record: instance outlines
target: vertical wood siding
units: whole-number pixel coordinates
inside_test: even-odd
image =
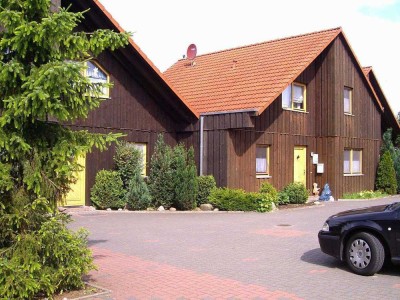
[[[281,98],[276,99],[260,116],[254,118],[255,128],[229,129],[227,137],[227,186],[234,188],[243,188],[249,191],[257,191],[263,181],[270,181],[278,190],[293,181],[293,150],[295,146],[302,146],[307,147],[307,187],[311,194],[312,188],[312,183],[316,182],[321,187],[328,182],[336,199],[346,193],[374,189],[375,174],[378,162],[381,139],[381,114],[368,87],[363,74],[340,35],[295,81],[307,85],[307,113],[283,110],[281,106]],[[343,153],[346,148],[359,149],[363,150],[363,175],[350,177],[343,174]],[[270,145],[270,179],[256,179],[255,162],[256,145]],[[353,88],[353,116],[344,115],[343,90],[345,86]],[[311,152],[317,153],[319,157],[319,162],[324,164],[324,174],[316,174],[316,166],[312,164]]]
[[[147,143],[147,167],[149,172],[150,157],[154,150],[154,146],[159,133],[163,133],[166,143],[171,145],[175,145],[177,141],[177,133],[178,126],[171,117],[148,91],[149,87],[145,87],[125,69],[125,67],[116,61],[114,57],[109,53],[105,53],[99,57],[98,63],[110,74],[110,80],[115,86],[111,89],[110,98],[102,102],[99,108],[91,112],[87,119],[75,122],[73,127],[77,129],[82,129],[100,133],[120,132],[127,136],[123,138],[130,142],[143,143]],[[95,177],[98,171],[102,169],[114,169],[113,157],[115,152],[113,145],[109,150],[102,152],[95,150],[87,156],[86,173],[87,182],[86,187],[86,201],[89,205],[90,194],[90,190],[94,183]]]

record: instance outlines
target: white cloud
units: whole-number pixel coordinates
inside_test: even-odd
[[[273,2],[260,0],[232,1],[224,0],[183,1],[173,0],[168,1],[156,0],[138,1],[100,0],[124,29],[135,32],[133,37],[135,41],[160,70],[164,70],[183,56],[189,44],[194,43],[198,46],[198,54],[206,53],[268,40],[341,26],[362,66],[372,65],[386,96],[395,112],[400,111],[400,97],[399,80],[400,60],[398,56],[400,49],[397,41],[400,31],[400,23],[365,15],[360,10],[364,7],[376,8],[394,4],[394,0],[345,0],[329,1],[307,0],[300,1],[282,0]]]

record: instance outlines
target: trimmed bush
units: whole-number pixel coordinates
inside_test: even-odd
[[[129,209],[136,210],[142,210],[148,208],[151,204],[151,197],[147,185],[144,180],[140,173],[136,173],[130,182],[125,196],[125,200]]]
[[[278,202],[286,202],[288,198],[288,203],[281,203],[284,204],[303,204],[307,202],[309,195],[309,193],[304,185],[304,184],[297,182],[293,183],[290,183],[281,191]]]
[[[155,207],[163,206],[167,209],[170,208],[173,202],[174,194],[174,184],[173,171],[171,166],[172,164],[172,148],[165,144],[164,139],[162,133],[158,137],[156,144],[154,152],[151,158],[150,164],[149,185],[149,189],[152,200],[152,205]]]
[[[95,183],[91,190],[91,200],[95,205],[97,207],[101,209],[114,208],[123,208],[125,205],[124,199],[125,192],[123,188],[123,183],[117,171],[102,170],[97,173],[95,180]]]
[[[198,191],[196,203],[198,207],[202,204],[208,203],[208,198],[212,190],[216,188],[216,182],[213,176],[211,175],[207,175],[209,176],[199,176],[197,177]]]
[[[273,207],[273,203],[277,203],[274,201],[277,201],[272,194],[264,193],[250,193],[249,192],[248,197],[254,197],[258,204],[258,207],[257,211],[260,212],[267,212],[271,211]]]
[[[124,188],[128,189],[130,182],[135,176],[137,173],[141,174],[143,168],[142,157],[142,153],[131,144],[125,141],[118,141],[116,147],[116,152],[113,158],[116,166],[116,169],[120,176],[123,183]]]
[[[381,157],[378,168],[376,182],[376,189],[388,194],[397,194],[397,186],[396,175],[392,158],[389,151],[385,151]]]
[[[226,211],[255,211],[264,212],[272,210],[272,201],[271,197],[266,194],[258,193],[247,193],[243,190],[239,189],[217,188],[211,191],[209,198],[209,203],[221,210]]]
[[[253,203],[248,203],[246,197],[246,191],[239,189],[217,188],[210,193],[209,199],[209,203],[215,207],[221,210],[228,211],[255,211],[258,207]]]
[[[278,205],[285,205],[290,203],[289,196],[289,195],[282,191],[281,190],[278,194]]]
[[[262,183],[261,187],[259,191],[259,192],[264,194],[268,194],[271,200],[276,204],[278,204],[278,193],[276,189],[275,189],[273,185],[268,182],[263,182],[265,183]]]

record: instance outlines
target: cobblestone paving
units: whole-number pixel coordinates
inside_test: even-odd
[[[322,253],[319,248],[317,234],[323,223],[328,216],[340,211],[365,206],[390,203],[399,198],[387,198],[378,200],[327,203],[320,206],[283,210],[268,214],[250,213],[202,213],[156,212],[146,213],[124,212],[99,212],[75,210],[71,212],[75,221],[73,227],[87,227],[91,233],[89,241],[98,269],[90,274],[89,281],[112,291],[110,295],[92,298],[105,300],[116,299],[299,299],[400,299],[400,267],[388,265],[377,275],[370,277],[357,276],[349,271],[345,264]]]

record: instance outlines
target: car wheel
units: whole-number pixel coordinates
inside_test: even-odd
[[[354,234],[354,235],[350,237],[346,246],[346,259],[347,263],[352,271],[357,274],[367,276],[373,275],[381,269],[383,265],[385,257],[385,253],[384,248],[381,242],[374,235],[364,232]]]

